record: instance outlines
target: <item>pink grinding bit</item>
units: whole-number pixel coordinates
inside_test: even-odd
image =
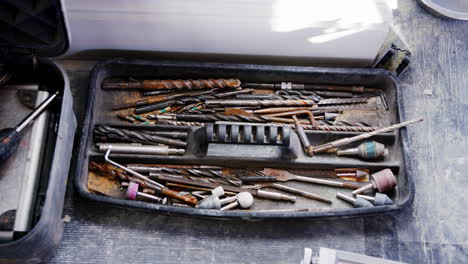
[[[396,178],[395,177],[393,173],[390,169],[385,169],[383,170],[378,172],[372,175],[372,177],[374,180],[375,185],[377,188],[379,192],[383,193],[392,190],[397,184]]]
[[[130,200],[136,200],[137,194],[138,196],[138,191],[139,185],[137,183],[131,182],[130,182],[128,186],[126,194],[126,198]]]
[[[385,169],[380,171],[373,174],[372,175],[372,183],[371,183],[353,191],[352,194],[355,195],[360,194],[373,189],[377,189],[380,192],[386,192],[391,190],[394,189],[397,184],[396,178],[392,171],[389,169]]]

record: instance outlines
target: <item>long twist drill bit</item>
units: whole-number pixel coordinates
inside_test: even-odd
[[[316,147],[313,147],[313,153],[318,153],[326,151],[335,148],[350,144],[350,143],[358,141],[364,139],[369,138],[376,135],[392,131],[405,126],[419,122],[423,120],[422,118],[418,118],[420,119],[409,120],[411,121],[406,121],[401,123],[386,127],[370,132],[363,134],[357,136],[344,138],[327,143]]]
[[[371,92],[377,90],[373,88],[369,88],[361,86],[350,86],[330,85],[326,85],[306,84],[286,82],[285,82],[275,84],[271,83],[244,83],[243,86],[245,87],[261,89],[287,90],[317,90],[336,91],[357,92],[355,93]]]
[[[231,78],[228,79],[224,78],[220,78],[218,79],[207,79],[191,80],[193,79],[185,80],[133,80],[135,79],[127,80],[108,80],[104,82],[102,88],[105,89],[138,89],[157,90],[162,89],[195,90],[205,89],[222,88],[239,88],[241,83],[239,79]]]
[[[186,105],[195,103],[199,103],[203,102],[208,99],[215,99],[232,96],[236,94],[251,93],[254,89],[242,89],[238,90],[230,91],[222,93],[215,93],[211,92],[207,93],[199,94],[195,96],[186,96],[182,98],[179,98],[175,100],[170,100],[162,102],[157,102],[153,104],[150,104],[136,108],[135,111],[138,114],[146,113],[163,108],[164,107],[174,105]]]
[[[206,100],[204,104],[208,107],[217,107],[222,106],[226,107],[247,106],[312,106],[317,104],[320,105],[350,104],[367,102],[367,98],[340,98],[338,99],[324,99],[317,102],[313,100],[237,100],[233,99],[225,100]]]
[[[169,120],[173,120],[195,122],[211,122],[220,121],[241,122],[245,122],[266,123],[271,122],[290,123],[294,123],[294,120],[286,118],[275,117],[259,116],[234,115],[215,114],[176,114],[172,115],[151,115],[147,117],[151,119],[165,120],[163,119]]]
[[[120,129],[107,126],[99,126],[94,129],[94,133],[95,137],[100,138],[116,140],[127,142],[139,143],[151,145],[158,144],[163,144],[171,146],[184,147],[188,146],[186,142],[180,140],[163,137],[149,134],[142,132],[138,132],[125,129]]]

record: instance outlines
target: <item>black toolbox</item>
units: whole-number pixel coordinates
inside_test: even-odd
[[[0,86],[0,103],[5,106],[12,100],[18,99],[5,96],[5,94],[15,94],[5,89],[20,84],[36,83],[39,89],[50,93],[59,92],[58,96],[48,108],[49,115],[36,190],[33,211],[31,228],[28,232],[19,234],[13,233],[13,240],[0,242],[0,263],[37,263],[42,262],[53,254],[61,240],[63,229],[62,212],[67,181],[76,127],[76,120],[73,110],[73,101],[67,76],[62,68],[47,58],[62,54],[67,50],[69,43],[65,21],[60,1],[20,0],[22,1],[0,1],[0,62],[2,73],[8,72],[12,74],[10,79],[5,85]],[[0,166],[0,182],[8,176],[4,174],[10,166],[15,155],[21,155],[25,150],[25,143],[29,140],[24,136],[19,147],[12,157]],[[5,109],[0,113],[2,127],[16,125],[21,119],[16,120],[8,124],[3,122],[9,117],[18,115],[13,108],[1,108]],[[24,175],[14,175],[18,179],[23,179]],[[23,106],[25,111],[31,111]],[[39,142],[29,142],[35,144]]]
[[[93,68],[89,86],[89,98],[79,153],[79,159],[74,181],[79,194],[88,199],[119,206],[138,208],[154,212],[171,213],[203,217],[253,219],[280,219],[359,216],[397,211],[409,206],[413,200],[414,190],[410,167],[406,162],[408,140],[405,128],[373,137],[376,140],[390,146],[390,154],[382,160],[374,162],[368,162],[353,158],[319,155],[312,157],[305,156],[296,132],[290,132],[290,143],[284,150],[277,146],[244,146],[240,144],[213,144],[207,147],[205,127],[129,124],[117,118],[112,109],[113,105],[123,102],[138,93],[134,91],[108,90],[102,89],[102,82],[110,78],[166,79],[239,78],[242,82],[275,83],[284,82],[341,85],[353,85],[377,88],[382,90],[388,103],[388,112],[382,109],[378,116],[378,126],[385,126],[406,120],[398,80],[393,74],[385,70],[369,69],[346,69],[291,66],[282,66],[164,61],[122,60],[115,59],[100,63]],[[141,130],[189,131],[188,144],[185,154],[180,156],[110,154],[112,159],[121,163],[213,165],[235,167],[262,167],[289,169],[362,167],[374,172],[387,168],[391,168],[398,180],[397,188],[388,195],[394,200],[394,204],[369,208],[352,208],[345,202],[334,200],[332,206],[297,197],[295,205],[264,200],[257,201],[253,210],[241,210],[225,211],[191,208],[113,198],[93,192],[88,189],[88,165],[90,161],[103,162],[104,153],[97,151],[93,137],[93,129],[97,125],[111,125],[118,128]],[[307,135],[313,145],[319,145],[339,138],[360,134],[355,132],[310,131]],[[341,189],[296,183],[290,183],[296,187],[335,199],[335,193]],[[269,209],[290,209],[309,208],[308,210],[293,212],[285,210],[272,211]],[[377,99],[376,104],[382,103]]]

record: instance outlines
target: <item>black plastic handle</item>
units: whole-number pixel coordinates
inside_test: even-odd
[[[6,161],[13,153],[17,148],[20,140],[21,138],[19,133],[13,128],[7,128],[0,131],[0,164]]]

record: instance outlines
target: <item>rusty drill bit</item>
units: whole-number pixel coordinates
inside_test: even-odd
[[[252,89],[246,89],[242,90],[238,90],[222,93],[213,93],[213,91],[202,93],[195,96],[183,96],[183,98],[177,98],[177,100],[170,100],[162,102],[155,102],[154,104],[150,104],[136,108],[135,111],[138,115],[139,114],[145,113],[160,109],[167,106],[176,105],[186,105],[196,103],[202,103],[208,99],[215,99],[219,98],[228,97],[236,94],[249,93],[253,91]],[[174,99],[176,98],[171,98]]]
[[[176,139],[168,138],[150,134],[142,132],[138,132],[125,129],[120,129],[107,126],[99,126],[94,129],[94,137],[101,139],[109,139],[127,142],[139,143],[151,145],[158,144],[163,144],[171,146],[184,147],[184,149],[187,145],[186,142]]]
[[[112,110],[120,110],[124,109],[129,108],[146,105],[158,103],[182,97],[189,96],[194,96],[212,93],[217,90],[213,89],[212,90],[208,90],[194,91],[182,93],[173,94],[167,95],[163,95],[157,96],[153,98],[146,98],[126,103],[113,106]]]
[[[166,89],[189,90],[199,90],[203,89],[224,88],[236,88],[240,87],[241,83],[239,79],[231,78],[220,78],[218,79],[180,80],[129,80],[125,81],[119,80],[109,80],[105,81],[102,87],[104,89],[138,89],[155,90]]]

